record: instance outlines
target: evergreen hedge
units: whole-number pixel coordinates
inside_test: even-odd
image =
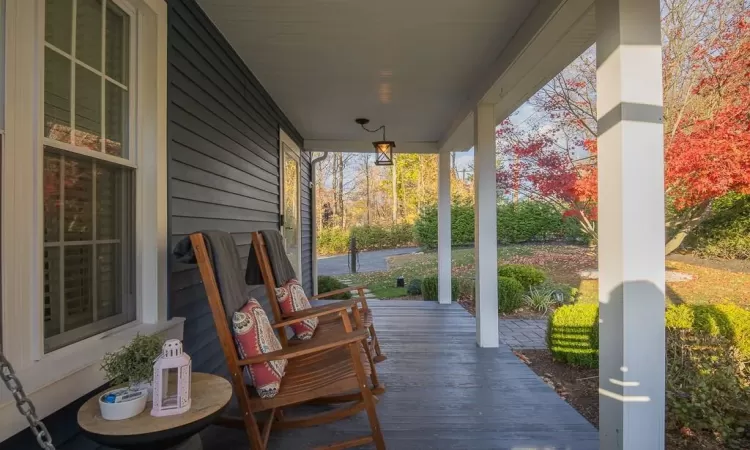
[[[399,224],[392,226],[357,226],[349,229],[333,228],[325,228],[318,231],[318,254],[325,255],[346,254],[349,249],[350,236],[356,238],[358,251],[363,251],[413,246],[414,242],[413,226],[408,224]]]
[[[586,243],[587,239],[574,219],[564,217],[561,211],[546,203],[534,201],[523,201],[518,203],[500,204],[497,208],[497,228],[498,242],[504,244],[534,242],[564,241]],[[455,204],[451,206],[452,246],[471,245],[474,241],[474,206],[469,204]],[[414,225],[414,234],[416,242],[422,249],[433,249],[437,247],[437,205],[432,205],[424,208]]]
[[[689,240],[688,246],[693,248],[699,256],[730,259],[750,259],[750,195],[732,193],[718,199],[714,202],[712,216],[701,224]]]

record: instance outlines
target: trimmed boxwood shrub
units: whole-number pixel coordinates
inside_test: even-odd
[[[576,304],[561,307],[554,311],[548,318],[547,340],[548,348],[556,360],[583,367],[598,368],[599,335],[598,318],[598,304]]]
[[[409,284],[407,288],[407,294],[412,296],[421,295],[422,293],[422,280],[420,279],[412,279],[409,283]]]
[[[422,281],[421,288],[422,295],[424,300],[437,301],[438,299],[438,275],[425,277]],[[457,301],[459,290],[459,280],[453,276],[451,279],[451,295],[452,301]]]
[[[731,341],[745,359],[750,359],[750,311],[745,310],[734,304],[720,304],[716,305],[684,305],[670,306],[666,312],[666,325],[668,329],[681,330],[692,330],[714,336],[721,336]]]
[[[560,307],[548,319],[548,346],[554,357],[558,360],[588,367],[597,367],[598,357],[580,356],[598,353],[598,305],[586,304],[577,304]],[[688,330],[712,336],[720,336],[729,340],[739,351],[742,357],[750,359],[750,311],[745,310],[734,304],[720,304],[718,305],[670,305],[666,311],[666,327],[670,330]]]
[[[337,279],[329,276],[318,276],[318,293],[321,294],[333,291],[347,287],[348,286]],[[347,292],[339,294],[326,298],[331,299],[346,300],[352,298],[351,292]]]
[[[666,311],[666,344],[667,360],[666,383],[667,425],[670,430],[678,430],[685,427],[719,437],[728,448],[747,448],[741,441],[744,430],[749,426],[747,406],[750,402],[750,373],[746,364],[750,356],[750,312],[732,304],[713,305],[670,305]],[[576,304],[559,308],[550,316],[548,324],[548,346],[555,359],[567,363],[593,368],[598,367],[598,305]]]
[[[509,264],[498,267],[498,275],[500,276],[513,278],[520,282],[524,289],[524,290],[528,290],[530,287],[538,285],[544,282],[546,278],[545,273],[533,266],[517,264]]]
[[[499,313],[511,313],[522,306],[523,302],[523,295],[525,291],[524,287],[520,282],[513,278],[502,276],[498,276],[498,309]]]

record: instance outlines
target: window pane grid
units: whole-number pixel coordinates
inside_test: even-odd
[[[45,137],[117,157],[128,158],[128,144],[131,100],[128,85],[130,74],[130,16],[118,6],[112,0],[47,0],[47,9],[45,33],[45,48],[69,61],[70,79],[68,93],[59,87],[60,82],[54,82],[61,74],[61,66],[55,71],[48,69],[45,75]],[[69,23],[59,26],[60,19],[69,20],[64,14],[52,14],[64,10],[67,1],[72,11]],[[47,53],[45,65],[51,66],[52,57]],[[71,25],[72,31],[67,32],[67,25]]]
[[[75,63],[85,68],[99,76],[104,77],[106,81],[108,81],[112,83],[121,89],[126,91],[129,89],[128,86],[122,83],[116,79],[91,66],[80,60],[76,59],[70,54],[62,50],[49,42],[45,42],[45,47],[55,52],[71,61],[75,61]]]
[[[132,192],[130,186],[134,170],[46,147],[44,152],[45,182],[44,304],[45,346],[48,350],[67,344],[74,337],[85,338],[93,330],[103,331],[103,324],[118,325],[132,319],[134,310],[130,302],[132,278],[130,267],[131,256],[129,219],[132,215]]]

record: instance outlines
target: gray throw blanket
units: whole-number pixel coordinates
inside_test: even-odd
[[[276,287],[281,287],[289,280],[296,277],[294,269],[287,256],[282,235],[278,230],[264,230],[260,232],[264,240],[273,274]],[[253,285],[264,284],[258,260],[256,254],[255,249],[251,244],[245,277],[245,282],[249,285]]]
[[[231,330],[232,315],[242,307],[249,300],[248,290],[242,278],[243,269],[236,244],[233,239],[228,233],[220,231],[202,231],[208,254],[212,264],[229,325]],[[179,262],[190,264],[196,264],[197,262],[192,244],[189,237],[185,237],[176,244],[173,253]]]

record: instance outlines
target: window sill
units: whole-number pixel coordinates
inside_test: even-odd
[[[130,324],[47,354],[43,358],[16,374],[23,385],[25,391],[34,403],[39,417],[43,418],[84,395],[94,389],[106,383],[104,375],[99,369],[102,358],[106,353],[115,351],[128,343],[138,334],[161,334],[168,338],[182,339],[184,318],[175,318],[155,324]],[[0,442],[29,426],[24,418],[18,412],[12,397],[4,386],[0,389]]]

